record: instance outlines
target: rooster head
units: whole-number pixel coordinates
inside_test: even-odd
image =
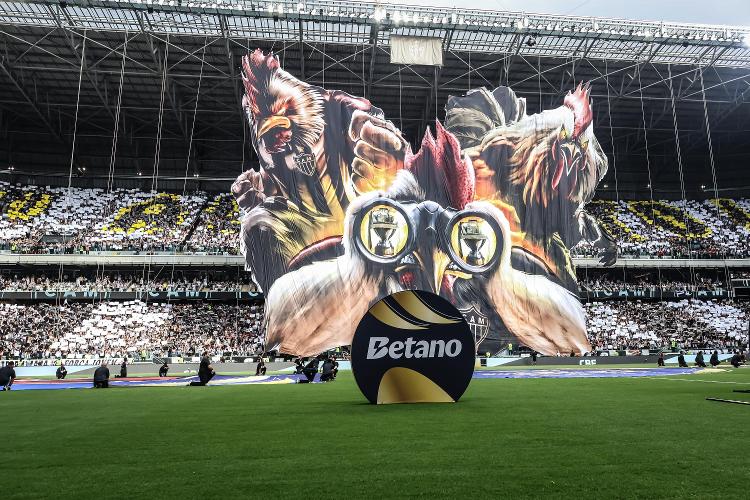
[[[607,159],[593,132],[591,98],[589,85],[579,85],[574,91],[567,94],[562,106],[533,115],[527,116],[508,126],[496,129],[485,138],[481,147],[483,160],[497,172],[508,172],[510,184],[518,187],[522,190],[524,202],[528,205],[538,204],[544,207],[549,206],[553,200],[562,198],[577,206],[590,200],[598,183],[607,171]]]
[[[259,48],[242,58],[242,78],[245,91],[242,104],[251,127],[258,147],[264,149],[266,153],[296,153],[311,150],[313,145],[319,140],[325,126],[323,102],[324,98],[323,91],[297,79],[282,69],[278,59],[273,53],[264,54]]]

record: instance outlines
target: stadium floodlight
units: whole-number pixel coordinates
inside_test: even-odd
[[[379,7],[375,9],[373,16],[373,17],[377,23],[383,20],[386,16],[386,10],[381,7]]]
[[[455,12],[451,14],[451,23],[456,24],[458,20],[458,18]]]

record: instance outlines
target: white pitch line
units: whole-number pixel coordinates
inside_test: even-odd
[[[644,378],[659,380],[676,381],[699,382],[707,383],[726,384],[734,384],[747,385],[747,382],[722,381],[718,381],[699,379],[670,378],[666,378],[665,376],[659,376],[657,377],[641,377]]]

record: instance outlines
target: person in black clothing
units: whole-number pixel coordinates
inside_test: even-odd
[[[258,376],[265,375],[267,370],[264,362],[262,358],[260,358],[259,361],[256,366],[256,376]]]
[[[707,366],[704,360],[704,356],[702,351],[698,351],[698,352],[695,358],[695,365],[699,367],[705,367]]]
[[[331,360],[333,364],[333,379],[335,380],[337,376],[338,372],[339,364],[335,357],[336,356],[331,356]]]
[[[297,358],[295,361],[295,374],[303,374],[304,366],[303,367],[303,362],[301,358]]]
[[[323,362],[321,376],[320,380],[323,382],[327,382],[333,380],[334,376],[333,374],[334,368],[334,364],[333,359],[329,357]]]
[[[716,351],[715,349],[710,358],[710,363],[714,368],[720,364],[720,363],[717,349]]]
[[[100,367],[95,370],[93,380],[93,384],[94,388],[107,388],[109,387],[108,383],[110,375],[106,362],[102,362]]]
[[[14,369],[15,364],[12,360],[5,366],[0,369],[0,391],[7,391],[11,390],[11,388],[16,378],[16,373]]]
[[[203,357],[201,359],[198,372],[199,381],[190,383],[189,386],[206,386],[211,379],[215,376],[215,371],[210,363],[210,359],[207,353],[203,353]]]
[[[163,365],[160,367],[159,372],[159,377],[166,377],[169,369],[169,367],[166,361],[164,361]]]
[[[59,380],[65,379],[65,378],[67,374],[67,370],[64,365],[65,364],[62,364],[57,368],[56,373],[56,378]]]
[[[297,383],[309,383],[313,382],[316,373],[318,372],[320,360],[316,357],[313,357],[303,369],[303,373],[307,379],[299,379]]]
[[[531,358],[532,364],[533,365],[535,366],[537,363],[537,359],[538,355],[537,351],[533,350],[532,350],[531,354]]]
[[[119,378],[126,378],[127,376],[127,358],[123,358],[123,360],[120,366],[120,371]]]
[[[739,368],[742,363],[742,358],[739,352],[735,350],[733,356],[730,361],[733,367],[738,368]]]
[[[684,353],[683,351],[680,351],[678,358],[678,363],[679,367],[681,367],[685,368],[689,367],[685,360]]]
[[[665,366],[664,353],[660,351],[657,363],[658,367],[663,367]]]

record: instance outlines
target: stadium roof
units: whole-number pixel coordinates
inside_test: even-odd
[[[343,1],[206,2],[166,1],[150,2],[72,1],[4,1],[0,8],[0,170],[12,166],[14,179],[54,182],[54,173],[67,184],[75,113],[79,109],[74,172],[93,184],[112,171],[122,183],[150,185],[157,155],[159,179],[175,178],[174,186],[182,186],[181,176],[210,188],[225,189],[227,181],[209,182],[210,178],[229,179],[255,163],[240,110],[239,57],[257,47],[278,53],[286,70],[309,82],[367,97],[402,128],[413,145],[436,116],[440,119],[446,98],[478,86],[509,85],[527,100],[530,112],[559,105],[567,91],[581,80],[592,81],[597,134],[612,163],[606,184],[624,197],[644,190],[648,181],[664,196],[700,192],[702,185],[712,188],[709,145],[713,151],[719,189],[750,187],[743,166],[750,162],[750,28],[491,11],[399,6]],[[391,35],[440,37],[445,58],[443,67],[390,64]],[[117,157],[110,170],[110,157],[120,98]],[[162,125],[160,148],[156,147],[160,117]],[[676,135],[683,169],[678,168]],[[710,142],[705,116],[710,122]]]

